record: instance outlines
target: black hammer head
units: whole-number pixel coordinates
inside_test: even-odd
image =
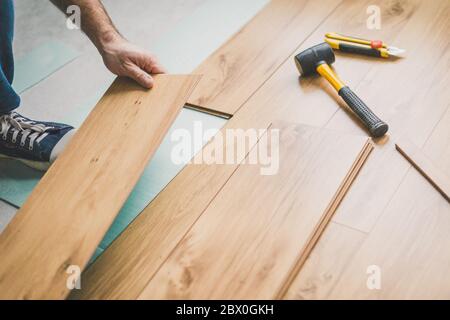
[[[297,67],[299,71],[302,76],[307,76],[311,74],[316,73],[316,69],[319,64],[324,63],[330,64],[334,63],[335,59],[334,53],[332,49],[328,43],[324,42],[307,49],[295,56],[295,60]]]

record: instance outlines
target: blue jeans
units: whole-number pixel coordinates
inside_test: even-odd
[[[14,64],[12,46],[14,26],[14,15],[13,0],[0,0],[0,115],[10,112],[20,105],[20,98],[11,85],[13,80],[14,70]]]

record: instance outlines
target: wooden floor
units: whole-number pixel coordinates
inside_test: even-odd
[[[386,60],[337,53],[334,69],[390,127],[389,135],[373,142],[374,148],[345,196],[324,225],[319,217],[306,228],[303,212],[315,203],[326,203],[313,198],[303,198],[300,184],[310,180],[300,175],[286,175],[283,181],[274,182],[283,198],[290,200],[290,187],[299,192],[298,210],[291,211],[281,206],[272,209],[273,216],[257,206],[272,195],[263,193],[268,182],[261,178],[255,179],[254,190],[238,177],[255,176],[241,165],[187,165],[177,176],[82,276],[82,290],[73,292],[72,298],[196,298],[201,297],[311,299],[450,299],[450,231],[450,206],[448,200],[395,149],[396,142],[406,137],[441,171],[450,176],[450,19],[450,0],[328,0],[324,10],[314,10],[314,0],[273,0],[252,22],[199,67],[207,82],[201,82],[190,102],[204,108],[232,115],[224,129],[267,129],[279,121],[314,127],[341,136],[366,137],[367,133],[326,81],[318,77],[299,79],[293,60],[295,54],[322,41],[326,32],[335,32],[381,40],[407,50],[406,59]],[[270,35],[271,44],[281,43],[284,51],[268,48],[264,39],[257,39],[258,50],[249,45],[258,35],[258,23],[264,25],[274,21],[276,27]],[[366,24],[369,5],[379,5],[382,15],[381,30],[368,30]],[[299,24],[303,30],[293,47],[280,40],[284,33],[291,36]],[[335,152],[320,160],[324,164],[341,161],[345,156]],[[287,8],[289,13],[298,12],[290,24],[279,23]],[[250,217],[245,212],[256,207],[262,215]],[[310,248],[302,237],[316,237]],[[298,264],[299,255],[307,251],[306,261]],[[320,179],[326,192],[329,180],[324,177]],[[330,178],[333,188],[338,190],[339,182]],[[273,20],[266,9],[275,7]],[[308,191],[321,189],[314,184]],[[303,148],[292,148],[300,155]],[[337,170],[334,179],[344,172]],[[258,199],[256,205],[247,199]]]
[[[374,142],[375,148],[306,261],[287,285],[275,297],[289,299],[435,298],[450,299],[450,284],[447,273],[450,268],[450,207],[448,202],[395,148],[396,140],[406,136],[443,172],[450,173],[450,79],[448,71],[450,66],[450,2],[445,0],[328,1],[326,14],[309,11],[310,1],[274,0],[270,6],[280,8],[299,6],[298,15],[307,14],[308,18],[295,50],[284,56],[284,62],[272,73],[269,68],[257,86],[248,79],[263,75],[250,56],[252,33],[256,38],[255,24],[268,22],[260,17],[270,13],[262,11],[253,21],[198,68],[208,81],[201,83],[191,100],[192,104],[234,115],[225,128],[267,128],[273,121],[282,120],[315,126],[356,135],[367,135],[365,130],[324,80],[317,77],[299,80],[293,61],[293,54],[323,41],[324,34],[331,31],[383,40],[407,50],[406,59],[384,60],[338,53],[334,67],[339,74],[390,127],[389,135]],[[223,230],[236,225],[231,217],[222,221],[221,210],[206,210],[218,195],[222,199],[227,197],[225,190],[235,184],[234,191],[240,193],[234,169],[211,165],[188,165],[84,275],[85,288],[73,298],[125,297],[130,298],[242,297],[246,298],[271,297],[278,283],[275,276],[269,272],[281,256],[289,255],[290,245],[278,246],[273,263],[266,263],[264,268],[248,273],[243,256],[236,251],[227,251],[231,245],[223,237],[223,257],[218,246],[212,246],[222,236],[206,231],[220,221]],[[366,9],[370,5],[380,5],[383,25],[380,30],[368,30]],[[275,49],[267,49],[257,57],[272,68],[280,58],[265,53]],[[192,258],[201,252],[202,245],[206,253],[213,248],[218,249],[217,258]],[[255,293],[251,291],[253,276],[262,281]],[[251,223],[244,219],[239,227],[252,233]],[[238,270],[234,275],[229,267],[247,272],[247,277],[240,279]],[[294,23],[283,26],[288,34],[298,26]],[[271,34],[275,46],[284,32]],[[241,83],[236,70],[246,70]],[[132,253],[126,251],[131,243],[137,250]],[[280,237],[273,234],[273,242]]]
[[[132,190],[134,186],[198,81],[200,76],[190,75],[156,75],[154,89],[146,90],[130,79],[118,77],[93,110],[62,153],[41,180],[17,215],[0,236],[0,254],[2,262],[0,266],[0,299],[60,299],[67,296],[69,289],[67,285],[67,269],[73,266],[84,268]],[[127,149],[127,154],[117,151]]]

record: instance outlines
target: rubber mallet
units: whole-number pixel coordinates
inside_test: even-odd
[[[354,113],[358,116],[368,129],[370,133],[373,137],[382,137],[388,130],[388,125],[377,117],[361,99],[347,86],[342,82],[330,67],[330,66],[335,60],[335,56],[333,51],[329,44],[325,43],[321,43],[302,52],[295,56],[296,65],[302,76],[306,76],[317,73],[324,77],[337,91]]]

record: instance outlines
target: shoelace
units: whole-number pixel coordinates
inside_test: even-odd
[[[20,147],[25,147],[26,141],[29,137],[28,148],[30,151],[33,150],[34,142],[40,143],[49,133],[49,131],[55,129],[52,127],[48,127],[43,124],[40,124],[25,118],[14,112],[11,113],[6,115],[0,116],[0,134],[3,140],[7,140],[7,136],[10,130],[13,132],[11,142],[15,144],[17,142],[17,138],[20,133],[22,133],[20,143]]]

